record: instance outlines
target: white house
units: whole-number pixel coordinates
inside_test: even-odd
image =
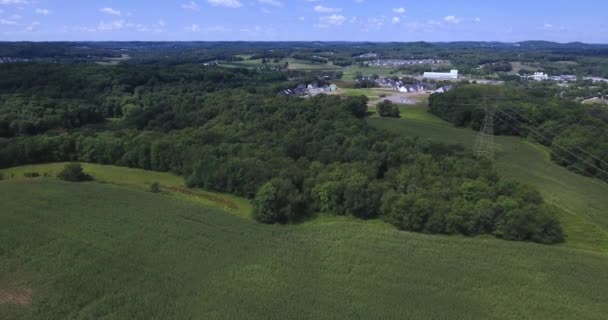
[[[533,80],[538,81],[548,80],[549,78],[550,77],[546,74],[542,72],[535,72],[534,75],[530,76]]]
[[[424,78],[435,79],[458,79],[458,75],[459,71],[457,70],[452,70],[448,73],[434,72],[425,72],[423,76]]]
[[[408,91],[408,89],[404,86],[402,86],[398,88],[399,93],[400,92],[407,93]]]

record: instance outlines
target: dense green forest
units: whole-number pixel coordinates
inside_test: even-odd
[[[290,223],[308,219],[318,212],[340,215],[350,215],[364,219],[380,217],[401,229],[431,233],[475,235],[491,234],[504,239],[554,243],[563,241],[564,237],[560,224],[551,208],[545,204],[537,191],[518,183],[499,179],[490,162],[477,159],[460,146],[450,146],[425,140],[396,136],[372,129],[361,118],[367,116],[367,97],[318,96],[310,99],[277,96],[277,92],[293,84],[288,78],[307,76],[264,70],[226,69],[211,66],[151,64],[145,65],[124,64],[114,67],[31,63],[0,66],[0,89],[2,136],[0,143],[0,166],[5,167],[23,164],[59,161],[81,161],[174,172],[183,176],[189,186],[236,194],[254,199],[255,218],[264,223]]]
[[[499,87],[475,85],[465,85],[443,95],[432,95],[429,100],[430,112],[458,126],[467,126],[476,130],[480,129],[486,112],[485,105],[495,109],[495,118],[494,133],[501,135],[512,135],[528,137],[548,147],[555,162],[575,172],[608,181],[608,109],[601,106],[593,106],[585,105],[553,96],[550,90],[527,89],[513,86]]]

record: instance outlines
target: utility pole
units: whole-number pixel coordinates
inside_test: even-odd
[[[486,98],[484,96],[484,107],[485,115],[482,127],[479,132],[477,136],[473,151],[477,157],[482,158],[482,157],[493,161],[495,156],[494,149],[494,127],[495,105],[488,105]]]

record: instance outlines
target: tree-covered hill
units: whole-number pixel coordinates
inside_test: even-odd
[[[538,192],[524,185],[499,179],[490,163],[477,159],[459,147],[382,133],[368,126],[361,118],[367,115],[367,97],[320,96],[308,99],[280,97],[275,94],[286,84],[285,74],[271,71],[235,70],[190,65],[178,66],[149,66],[136,70],[130,66],[111,67],[91,66],[82,69],[71,66],[31,64],[22,68],[6,67],[9,76],[0,82],[0,97],[14,102],[3,106],[2,120],[10,138],[0,142],[0,166],[57,161],[81,161],[175,172],[185,177],[189,185],[253,198],[257,220],[269,223],[298,222],[317,212],[368,218],[380,217],[401,229],[432,233],[459,234],[492,234],[500,238],[551,243],[563,241],[563,233],[555,214],[544,203]],[[68,111],[96,110],[94,121],[62,122],[73,115]],[[62,103],[65,100],[86,101],[92,108]],[[51,125],[36,125],[57,118],[57,114],[65,116]],[[53,101],[40,109],[36,101]],[[120,118],[104,123],[99,122],[105,117]],[[25,106],[20,99],[36,99]]]

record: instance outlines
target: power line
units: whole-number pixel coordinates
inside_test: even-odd
[[[529,126],[513,117],[507,114],[509,118],[515,121],[528,128],[529,131],[531,131],[540,136],[547,141],[551,141],[552,144],[554,144],[574,157],[586,163],[600,171],[604,173],[608,173],[604,170],[591,163],[567,150],[565,147],[561,146],[545,136],[534,130]],[[573,144],[568,144],[573,147],[574,147],[580,151],[592,157],[596,160],[599,161],[608,167],[608,162],[605,161],[593,154]],[[474,106],[480,108],[479,104],[469,103],[453,103],[456,105]],[[531,122],[529,118],[511,109],[508,110],[513,112],[519,115],[523,118]],[[496,99],[493,101],[499,101],[500,96],[492,96]],[[496,108],[495,111],[506,113],[502,110]],[[555,133],[545,130],[551,134],[555,135]],[[483,99],[487,101],[487,96]],[[513,128],[517,129],[517,128],[511,125]],[[487,107],[483,106],[484,110]],[[552,152],[556,155],[559,156],[559,155]],[[521,100],[515,100],[518,101],[523,101]],[[510,124],[505,121],[505,123]],[[484,121],[485,124],[485,118]]]
[[[582,161],[583,162],[600,171],[608,176],[608,172],[588,161],[571,152],[571,151],[558,144],[552,141],[552,145],[554,145],[566,152],[575,158]],[[507,113],[501,110],[496,109],[498,112],[505,115],[511,119],[512,120],[517,122],[521,125],[525,127],[532,132],[548,140],[547,138],[527,125],[518,120]],[[560,156],[560,155],[550,150],[550,152],[558,156]],[[506,123],[510,125],[508,122]]]
[[[592,157],[600,162],[607,167],[608,167],[608,162],[607,162],[583,149],[574,144],[568,144],[571,146],[588,155]],[[527,120],[531,123],[530,119],[521,113],[516,111],[517,110],[509,109],[509,111],[514,113]],[[558,135],[548,129],[544,129],[536,128],[539,130],[543,130],[553,136],[557,136]],[[547,138],[543,136],[544,140],[545,139]],[[547,141],[551,141],[553,140],[549,140]]]
[[[476,141],[474,147],[474,153],[479,157],[484,157],[494,161],[494,119],[495,109],[496,109],[494,105],[491,106],[487,104],[487,99],[484,98],[484,104],[485,116],[482,127],[477,136]]]

